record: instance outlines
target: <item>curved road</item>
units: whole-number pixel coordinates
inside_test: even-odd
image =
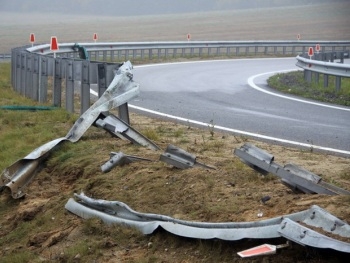
[[[141,95],[130,103],[130,108],[153,115],[160,115],[187,123],[206,126],[213,122],[215,128],[238,134],[242,134],[268,140],[344,154],[350,156],[350,108],[308,101],[295,97],[278,94],[267,87],[266,80],[268,76],[278,71],[284,71],[297,70],[295,58],[273,58],[269,59],[243,59],[145,65],[133,67],[134,80],[140,84]]]

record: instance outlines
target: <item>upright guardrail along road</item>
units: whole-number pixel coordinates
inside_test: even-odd
[[[296,65],[304,69],[304,77],[306,81],[310,82],[314,81],[318,83],[320,74],[323,74],[323,79],[324,87],[328,87],[329,83],[329,75],[335,76],[335,88],[337,92],[341,90],[341,78],[344,77],[350,78],[350,64],[343,64],[345,58],[350,58],[349,49],[345,51],[341,51],[327,52],[317,53],[311,56],[305,53],[297,57],[297,63]],[[335,63],[334,64],[335,60],[339,60],[339,63]]]
[[[53,52],[48,44],[14,48],[11,53],[12,74],[11,78],[13,88],[18,92],[41,103],[52,99],[53,106],[62,107],[63,93],[65,97],[65,107],[69,112],[74,112],[74,89],[80,89],[81,113],[85,112],[90,107],[90,87],[93,83],[98,85],[98,94],[101,96],[112,80],[115,72],[121,64],[117,62],[132,60],[145,60],[199,57],[203,58],[249,56],[295,56],[306,53],[309,47],[319,44],[322,52],[342,52],[350,49],[350,41],[270,41],[188,41],[186,42],[139,42],[117,43],[68,43],[58,44],[58,50]],[[301,57],[298,61],[302,61]]]

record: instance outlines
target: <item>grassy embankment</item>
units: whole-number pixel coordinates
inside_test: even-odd
[[[329,76],[329,83],[328,87],[324,87],[323,78],[323,74],[320,74],[318,83],[314,80],[310,83],[304,79],[303,71],[297,71],[293,72],[285,73],[278,74],[273,76],[268,79],[268,83],[270,87],[285,93],[291,94],[306,98],[329,103],[347,106],[350,106],[350,78],[342,78],[341,83],[341,88],[337,93],[335,86],[335,76]]]

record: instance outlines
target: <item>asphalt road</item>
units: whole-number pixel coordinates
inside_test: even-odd
[[[350,108],[309,101],[299,98],[277,93],[269,89],[266,83],[268,76],[279,71],[297,70],[295,58],[271,58],[269,59],[244,59],[161,64],[138,66],[133,69],[134,80],[140,84],[141,95],[129,103],[131,109],[146,112],[151,115],[158,115],[192,125],[199,125],[204,126],[213,125],[216,129],[272,141],[344,154],[350,156]]]

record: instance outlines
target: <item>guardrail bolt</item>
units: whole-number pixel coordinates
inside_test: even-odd
[[[300,237],[301,239],[305,237],[307,232],[305,229],[301,235],[300,233]]]
[[[335,222],[331,229],[331,231],[334,231],[336,228],[336,224]]]
[[[316,218],[315,217],[315,211],[313,211],[310,217],[312,219]]]

